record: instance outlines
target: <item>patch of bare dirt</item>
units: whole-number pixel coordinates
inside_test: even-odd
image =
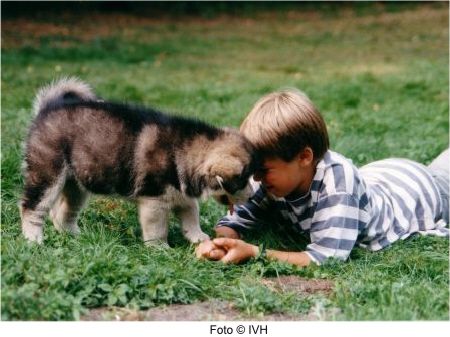
[[[124,308],[113,307],[107,308],[98,308],[92,310],[87,314],[80,319],[94,321],[105,320],[128,321],[185,321],[208,320],[232,320],[239,316],[239,312],[230,305],[225,302],[215,301],[207,301],[191,304],[176,304],[165,306],[161,306],[145,310],[135,310]]]
[[[320,308],[316,307],[312,308],[311,312],[305,315],[300,314],[296,315],[283,313],[274,313],[262,316],[248,316],[243,313],[234,307],[232,303],[214,300],[189,304],[176,304],[157,307],[146,310],[135,310],[124,308],[114,307],[94,309],[80,319],[87,321],[196,321],[227,321],[246,320],[279,321],[306,321],[327,319],[329,315]],[[277,278],[269,278],[263,279],[262,283],[270,290],[280,292],[294,292],[300,295],[319,293],[327,295],[332,291],[334,283],[328,280],[312,279],[307,279],[295,276],[281,276]]]
[[[274,313],[262,316],[247,316],[238,310],[230,303],[219,301],[206,301],[192,304],[177,304],[153,308],[146,310],[133,310],[125,308],[114,307],[104,308],[97,308],[89,311],[89,313],[80,318],[84,321],[237,321],[241,320],[272,321],[292,321],[315,320],[320,319],[313,313],[306,315],[295,315],[279,313]]]
[[[265,286],[274,291],[289,292],[293,292],[301,294],[309,293],[307,294],[318,293],[329,294],[333,289],[334,283],[331,281],[323,279],[311,279],[303,278],[296,276],[291,275],[289,276],[282,276],[275,278],[265,278],[262,282]]]

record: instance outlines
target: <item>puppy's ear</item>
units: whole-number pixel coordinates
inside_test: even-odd
[[[238,158],[230,156],[212,156],[205,162],[205,176],[208,186],[213,189],[217,189],[221,188],[221,183],[231,177],[239,174],[243,171],[244,167],[242,162]]]

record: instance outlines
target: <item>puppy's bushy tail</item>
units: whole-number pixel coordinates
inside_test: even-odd
[[[35,115],[44,109],[52,105],[56,105],[65,101],[76,100],[87,101],[97,99],[91,87],[86,83],[74,77],[65,77],[54,81],[52,83],[40,89],[37,94],[33,104],[33,108]]]

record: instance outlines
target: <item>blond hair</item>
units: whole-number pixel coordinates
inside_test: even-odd
[[[321,159],[329,147],[329,142],[328,135],[325,123],[321,115],[309,98],[302,92],[296,89],[287,89],[275,92],[267,95],[258,100],[241,125],[240,130],[250,141],[253,144],[263,157],[277,157],[290,162],[301,151],[307,146],[312,149],[316,160]]]

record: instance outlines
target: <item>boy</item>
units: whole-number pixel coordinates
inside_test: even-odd
[[[449,151],[445,151],[428,166],[404,159],[387,159],[369,164],[358,170],[351,161],[339,154],[329,150],[329,140],[324,120],[308,97],[298,90],[286,90],[269,94],[259,100],[241,125],[241,131],[255,146],[262,156],[264,164],[254,175],[256,192],[245,204],[234,207],[234,211],[220,220],[216,227],[217,239],[202,242],[196,249],[197,257],[232,263],[237,263],[262,254],[259,248],[239,239],[246,231],[259,229],[274,216],[286,226],[294,227],[300,235],[309,233],[311,241],[304,252],[289,252],[270,250],[264,251],[268,258],[283,261],[300,266],[307,266],[312,262],[319,264],[332,257],[345,261],[356,244],[375,252],[400,239],[405,239],[414,233],[448,236],[449,208]]]

